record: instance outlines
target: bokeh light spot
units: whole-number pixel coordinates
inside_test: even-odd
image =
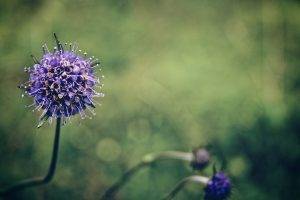
[[[111,138],[105,138],[101,140],[100,140],[97,145],[96,148],[96,153],[97,155],[101,160],[110,162],[115,160],[120,156],[121,152],[121,148],[118,142]]]
[[[237,176],[241,176],[243,175],[247,172],[248,168],[247,166],[248,166],[247,162],[243,156],[239,156],[234,158],[229,162],[229,166],[230,174],[232,174],[234,176],[239,177]]]

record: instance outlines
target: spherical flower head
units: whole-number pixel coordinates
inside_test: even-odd
[[[33,56],[35,64],[30,68],[26,69],[29,74],[29,80],[26,85],[22,85],[26,93],[34,98],[34,104],[38,110],[42,108],[43,112],[41,119],[56,118],[67,118],[79,113],[83,117],[87,116],[84,111],[87,108],[94,114],[91,108],[95,108],[94,97],[101,97],[104,95],[95,91],[95,86],[98,85],[101,87],[100,79],[95,76],[94,71],[94,67],[98,65],[98,61],[76,53],[76,47],[72,46],[68,50],[64,50],[63,46],[59,42],[55,34],[57,45],[53,52],[48,51],[44,46],[44,54],[39,61]]]
[[[205,188],[205,194],[204,199],[207,200],[225,200],[230,196],[231,190],[231,184],[229,179],[223,172],[219,172],[213,175],[213,176],[208,182]]]
[[[194,170],[201,170],[207,166],[210,160],[210,155],[208,151],[204,148],[197,148],[193,150],[193,160],[191,161],[191,165]]]

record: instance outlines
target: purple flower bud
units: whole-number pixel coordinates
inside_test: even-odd
[[[214,175],[208,182],[205,188],[205,194],[204,199],[207,200],[225,200],[230,196],[231,192],[231,184],[229,179],[223,172],[219,172],[215,174]]]
[[[194,170],[201,170],[207,166],[210,160],[210,155],[208,151],[206,149],[202,148],[198,148],[193,150],[193,160],[191,161],[191,165]]]
[[[79,113],[82,117],[86,117],[84,110],[90,106],[89,110],[94,114],[94,113],[90,108],[95,108],[94,101],[94,97],[104,97],[103,93],[99,93],[95,91],[95,87],[97,84],[101,86],[100,80],[95,76],[93,67],[97,65],[98,62],[85,56],[82,56],[76,53],[76,48],[71,46],[67,51],[63,47],[55,37],[57,44],[57,48],[55,48],[54,52],[51,52],[43,46],[44,54],[40,60],[38,60],[33,56],[35,64],[30,68],[26,70],[29,74],[29,81],[21,87],[24,88],[26,93],[34,98],[34,103],[37,109],[41,109],[44,111],[40,119],[48,119],[49,117],[58,118],[66,118]]]

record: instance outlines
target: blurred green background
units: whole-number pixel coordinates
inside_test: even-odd
[[[32,103],[32,98],[22,98],[17,86],[29,77],[23,71],[23,67],[32,65],[31,53],[41,57],[41,46],[45,41],[50,47],[54,45],[52,33],[56,32],[62,42],[78,41],[80,48],[102,60],[106,96],[96,110],[97,114],[92,120],[80,120],[78,116],[63,128],[57,172],[53,181],[49,185],[37,188],[31,188],[15,195],[14,199],[97,199],[127,169],[139,161],[144,154],[166,150],[190,151],[196,146],[209,146],[217,166],[224,165],[234,184],[232,199],[255,200],[299,199],[299,172],[300,156],[299,139],[300,107],[299,103],[300,73],[300,5],[298,1],[168,0],[90,0],[1,0],[0,6],[0,189],[24,178],[45,174],[49,163],[54,133],[54,125],[47,125],[40,129],[36,129],[39,114],[23,107]],[[118,199],[158,199],[173,187],[175,183],[184,177],[194,173],[187,164],[176,161],[159,163],[138,173],[118,194]],[[201,199],[202,190],[199,186],[191,185],[178,195],[175,199]],[[211,175],[211,165],[203,174]]]

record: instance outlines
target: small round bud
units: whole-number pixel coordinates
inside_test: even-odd
[[[191,167],[195,170],[200,170],[206,167],[208,164],[210,160],[210,155],[208,151],[206,149],[202,148],[198,148],[193,150],[193,160],[191,162]]]
[[[223,172],[219,172],[215,174],[214,175],[208,182],[205,188],[205,194],[204,199],[207,200],[227,200],[231,193],[231,185],[230,180]]]

